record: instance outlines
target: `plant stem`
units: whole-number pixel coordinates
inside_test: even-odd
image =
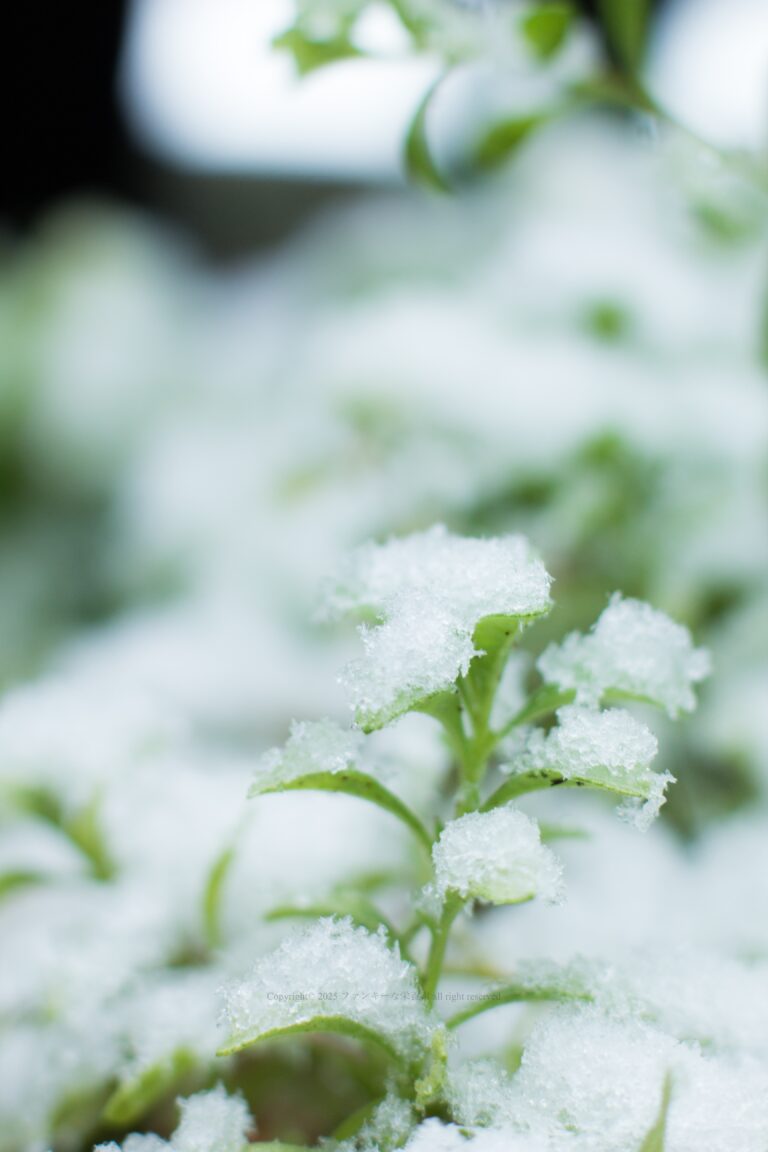
[[[434,1002],[443,966],[444,959],[452,925],[462,906],[461,898],[449,896],[445,902],[440,919],[432,932],[432,941],[423,980],[423,991],[426,1002],[431,1006]]]

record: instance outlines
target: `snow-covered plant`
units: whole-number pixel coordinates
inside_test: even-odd
[[[223,1013],[231,1033],[221,1055],[231,1055],[263,1042],[300,1033],[337,1033],[380,1051],[389,1067],[387,1096],[352,1118],[339,1130],[349,1148],[399,1148],[417,1124],[432,1117],[473,1127],[483,1122],[451,1064],[454,1033],[463,1023],[500,1005],[544,1000],[592,1000],[593,984],[575,974],[533,968],[511,985],[495,985],[459,1011],[445,1015],[441,998],[453,928],[488,906],[559,900],[563,892],[562,866],[547,841],[558,834],[516,806],[527,794],[564,784],[614,793],[633,822],[644,829],[657,814],[672,776],[652,770],[657,738],[617,701],[652,703],[672,713],[694,706],[693,687],[708,672],[707,652],[693,647],[689,632],[645,604],[613,597],[588,636],[569,635],[559,648],[549,647],[539,661],[539,681],[510,709],[502,690],[513,648],[550,606],[550,576],[525,539],[518,536],[485,539],[456,537],[441,527],[357,550],[328,593],[331,612],[359,614],[363,653],[342,674],[356,721],[349,729],[328,721],[294,724],[288,744],[263,755],[251,796],[302,790],[343,793],[378,806],[405,825],[415,840],[411,892],[350,886],[334,905],[281,909],[282,916],[319,918],[288,933],[274,952],[260,957],[249,975],[228,984]],[[377,758],[377,734],[410,711],[438,721],[451,757],[446,772],[417,811],[395,790]],[[432,1143],[428,1123],[413,1147],[454,1147],[442,1128]]]

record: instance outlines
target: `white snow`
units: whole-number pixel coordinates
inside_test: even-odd
[[[672,716],[695,708],[693,685],[707,676],[710,670],[710,657],[704,649],[693,649],[689,631],[646,603],[614,595],[588,635],[571,633],[560,646],[549,646],[537,664],[545,682],[556,684],[566,691],[575,689],[578,703],[597,704],[608,689],[656,702]]]
[[[433,851],[437,890],[444,899],[451,891],[467,898],[499,904],[519,903],[537,897],[550,901],[559,899],[562,888],[562,869],[554,854],[542,844],[537,823],[520,811],[508,806],[486,813],[469,813],[446,825]]]

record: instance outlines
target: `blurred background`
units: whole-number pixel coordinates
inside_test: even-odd
[[[383,1071],[324,1048],[217,1061],[217,988],[280,938],[268,912],[283,901],[324,899],[349,877],[383,873],[413,885],[408,854],[389,824],[338,798],[276,797],[245,805],[256,755],[285,737],[292,718],[349,717],[336,672],[357,649],[354,630],[317,620],[318,591],[355,544],[444,522],[456,532],[526,532],[555,576],[556,611],[525,638],[530,657],[574,627],[588,628],[615,590],[646,599],[689,626],[715,659],[698,714],[674,728],[654,718],[663,751],[658,763],[677,777],[658,832],[642,840],[594,804],[594,843],[564,845],[572,901],[562,909],[526,912],[522,935],[499,918],[479,949],[486,969],[506,972],[524,950],[557,958],[596,948],[608,958],[649,941],[767,955],[768,671],[768,222],[765,163],[768,140],[768,8],[762,0],[668,0],[650,5],[643,57],[630,65],[605,3],[583,4],[554,56],[516,44],[502,52],[485,17],[520,5],[446,2],[441,38],[416,52],[389,5],[368,3],[340,60],[298,76],[295,58],[330,41],[293,36],[294,54],[273,44],[296,16],[290,0],[135,0],[86,8],[16,6],[8,30],[0,226],[0,1062],[0,1152],[75,1151],[134,1129],[170,1132],[175,1094],[224,1079],[247,1094],[265,1138],[316,1140],[381,1087]],[[431,731],[406,726],[383,736],[383,753],[405,798],[425,811],[447,755]],[[492,115],[485,170],[469,172],[464,151],[477,107]],[[412,134],[423,99],[478,28],[477,44],[427,106],[425,140]],[[459,173],[449,193],[405,176],[405,140],[416,141],[417,176]],[[315,0],[323,29],[356,2]],[[602,100],[584,97],[597,76]]]

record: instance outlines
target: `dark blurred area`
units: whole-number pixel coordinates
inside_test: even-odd
[[[130,11],[130,0],[113,0],[108,4],[83,6],[16,6],[6,44],[6,65],[1,83],[7,123],[4,145],[5,178],[0,195],[0,222],[15,231],[28,229],[52,205],[74,198],[107,198],[158,213],[192,236],[211,259],[227,259],[278,241],[324,204],[357,195],[361,188],[341,182],[272,177],[265,175],[180,170],[142,152],[126,129],[115,78]],[[600,26],[600,0],[580,0],[579,6]],[[656,14],[668,0],[651,0],[651,10]]]

